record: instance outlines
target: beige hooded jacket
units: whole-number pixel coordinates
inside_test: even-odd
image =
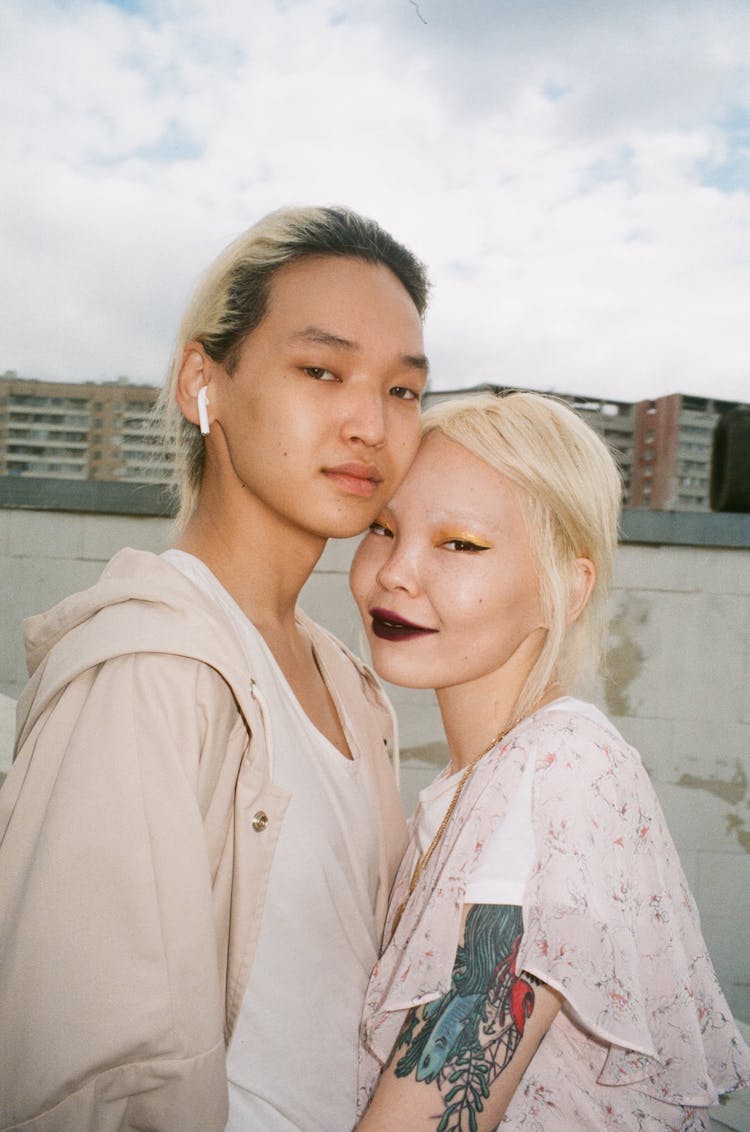
[[[17,758],[0,795],[0,1130],[31,1132],[219,1132],[225,1127],[227,1107],[225,1052],[252,964],[274,850],[289,797],[273,783],[273,748],[270,723],[237,638],[219,610],[178,570],[153,554],[124,550],[113,559],[96,585],[26,623],[30,681],[19,703]],[[331,636],[299,613],[355,722],[371,736],[367,754],[379,801],[380,883],[375,914],[380,926],[404,840],[404,823],[386,748],[393,738],[393,716],[373,674]]]

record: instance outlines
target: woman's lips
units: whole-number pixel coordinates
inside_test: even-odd
[[[341,488],[348,493],[368,497],[372,496],[377,490],[382,481],[382,477],[378,469],[373,465],[357,462],[352,462],[336,466],[324,468],[324,474]]]
[[[437,630],[415,624],[388,610],[380,608],[374,608],[369,611],[372,619],[372,630],[374,635],[384,640],[395,641],[407,640],[435,633]]]

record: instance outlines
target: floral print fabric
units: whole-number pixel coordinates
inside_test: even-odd
[[[390,940],[395,912],[405,896],[417,853],[411,841],[395,884],[384,939],[389,942],[371,977],[362,1025],[360,1109],[364,1110],[409,1009],[447,992],[457,947],[466,881],[496,823],[504,818],[529,758],[535,763],[532,814],[536,856],[523,901],[524,932],[517,965],[557,989],[566,1001],[521,1081],[501,1127],[566,1132],[572,1128],[624,1130],[674,1129],[683,1132],[711,1128],[706,1110],[722,1094],[750,1083],[750,1055],[732,1019],[701,936],[696,908],[655,794],[637,753],[596,710],[568,698],[547,706],[518,726],[479,763],[467,782],[451,820]]]

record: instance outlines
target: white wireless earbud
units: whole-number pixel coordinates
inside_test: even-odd
[[[210,432],[210,425],[208,415],[207,407],[209,403],[207,393],[207,386],[202,386],[199,390],[197,396],[197,407],[200,431],[202,435],[207,436]]]

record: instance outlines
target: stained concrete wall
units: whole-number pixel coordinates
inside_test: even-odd
[[[750,1020],[750,794],[748,784],[750,741],[750,517],[740,516],[732,527],[727,516],[690,517],[641,515],[628,519],[631,540],[619,546],[613,596],[608,678],[601,680],[593,695],[640,750],[664,808],[701,912],[704,933],[729,1002],[738,1017]],[[124,544],[157,551],[169,544],[171,526],[166,518],[3,508],[0,498],[0,576],[4,585],[0,605],[0,694],[17,697],[25,679],[20,619],[93,582],[110,555]],[[434,696],[390,688],[401,721],[402,791],[406,808],[447,758]],[[302,604],[350,645],[361,651],[361,633],[345,579],[355,541],[331,544],[305,589]]]

